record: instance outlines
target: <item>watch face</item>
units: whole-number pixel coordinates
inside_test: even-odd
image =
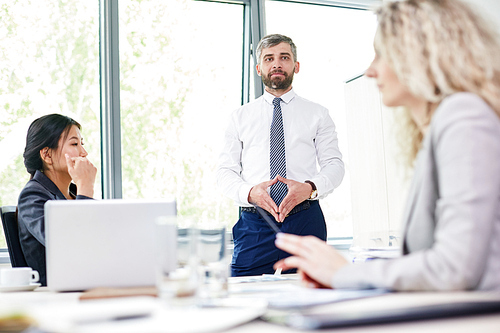
[[[315,199],[316,198],[318,193],[317,194],[317,190],[315,190],[311,193],[310,198],[311,199]]]

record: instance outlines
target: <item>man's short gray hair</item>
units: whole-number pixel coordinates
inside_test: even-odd
[[[277,45],[283,42],[287,43],[290,45],[293,56],[294,62],[297,62],[297,50],[296,46],[293,42],[292,39],[286,36],[278,34],[272,34],[266,36],[262,38],[258,44],[256,51],[256,56],[257,64],[260,64],[261,60],[262,50],[265,48],[269,48]]]

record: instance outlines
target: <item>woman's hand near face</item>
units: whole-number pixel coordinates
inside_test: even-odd
[[[92,198],[94,193],[94,186],[97,169],[86,157],[71,157],[67,154],[65,155],[68,168],[68,172],[76,186],[77,186],[78,194],[86,196]]]
[[[348,261],[332,247],[325,242],[314,236],[299,236],[290,234],[281,233],[277,234],[275,243],[277,247],[293,255],[279,261],[274,265],[275,269],[280,268],[284,270],[297,268],[302,279],[307,285],[314,287],[332,287],[331,284],[332,279],[337,270],[348,264]]]

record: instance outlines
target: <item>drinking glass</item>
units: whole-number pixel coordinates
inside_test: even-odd
[[[196,302],[196,298],[198,286],[198,259],[196,249],[197,230],[191,227],[189,222],[179,217],[158,217],[156,225],[157,281],[158,296],[173,305],[191,305]]]
[[[228,290],[229,260],[227,250],[227,236],[225,227],[213,227],[211,228],[200,228],[198,231],[197,251],[199,260],[199,275],[200,279],[199,292],[199,298],[204,299],[217,298],[227,296]]]

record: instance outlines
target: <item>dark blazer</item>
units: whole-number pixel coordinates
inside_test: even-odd
[[[25,186],[21,192],[18,201],[18,213],[19,235],[22,249],[27,262],[30,267],[39,272],[40,278],[40,283],[45,286],[46,284],[45,237],[44,208],[44,204],[49,200],[67,200],[64,196],[53,182],[45,175],[37,170],[34,176]],[[77,191],[76,186],[73,182],[70,186],[70,191],[77,199],[93,199],[88,197],[80,195],[76,195]]]

